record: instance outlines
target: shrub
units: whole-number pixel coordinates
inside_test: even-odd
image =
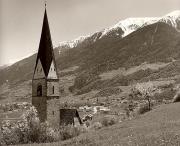
[[[20,139],[19,135],[18,137],[18,132],[16,128],[11,125],[9,121],[5,121],[7,122],[3,122],[3,127],[1,127],[2,131],[1,130],[2,134],[2,138],[1,143],[7,145],[13,145],[19,143]]]
[[[2,129],[2,140],[5,144],[6,145],[19,144],[32,143],[36,142],[37,143],[42,142],[40,143],[46,142],[50,142],[58,140],[58,135],[54,130],[49,127],[48,123],[40,123],[40,122],[37,116],[37,112],[35,108],[33,107],[32,107],[23,115],[23,119],[19,121],[15,122],[5,121],[2,123],[1,131]]]
[[[101,121],[101,123],[102,125],[107,127],[108,126],[115,125],[113,124],[117,123],[117,119],[113,116],[108,116],[104,117]]]
[[[92,124],[90,128],[96,130],[101,129],[102,128],[102,124],[100,122],[96,122]]]
[[[137,110],[137,114],[143,114],[149,111],[149,105],[148,104],[144,104],[144,105],[139,106]]]
[[[131,101],[127,101],[127,103],[122,105],[122,107],[124,110],[127,118],[130,118],[131,116],[131,115],[136,108],[137,107],[137,103],[133,102],[133,100],[129,100]]]
[[[54,142],[59,140],[59,132],[57,129],[56,131],[50,127],[48,123],[46,121],[45,123],[41,123],[40,128],[39,136],[39,140],[38,141],[42,143],[47,142]]]
[[[66,140],[77,136],[86,131],[85,130],[82,126],[79,126],[75,127],[72,125],[67,125],[69,126],[64,126],[60,127],[60,131],[59,132],[61,141],[62,140]]]
[[[5,143],[1,137],[0,138],[0,146],[5,146]]]
[[[87,121],[84,123],[86,127],[89,127],[90,125],[90,123],[91,122]]]
[[[172,100],[173,98],[173,96],[174,98],[176,94],[175,90],[171,89],[173,88],[169,88],[164,90],[160,93],[156,93],[154,97],[154,99],[155,99],[160,102],[163,102],[163,100]]]

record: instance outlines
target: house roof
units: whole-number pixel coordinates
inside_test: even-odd
[[[37,64],[39,59],[40,59],[46,78],[48,75],[49,71],[52,61],[54,62],[55,66],[56,70],[57,69],[55,61],[55,59],[54,55],[52,42],[51,37],[49,25],[48,20],[46,9],[45,10],[44,16],[42,29],[40,42],[39,44],[39,48],[36,61],[35,69],[36,71]]]
[[[82,123],[82,122],[78,112],[77,109],[60,109],[60,125],[65,125],[74,124],[74,118],[76,117],[81,125]]]

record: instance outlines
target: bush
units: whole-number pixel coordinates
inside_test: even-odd
[[[148,104],[144,104],[144,105],[139,106],[137,110],[137,114],[143,114],[151,110],[149,110],[149,105]]]
[[[122,105],[122,107],[124,110],[127,118],[130,118],[131,116],[131,115],[136,108],[137,107],[137,103],[135,102],[132,101],[134,100],[129,100],[131,101],[127,101],[127,103]],[[126,101],[126,100],[125,99],[125,101]]]
[[[18,144],[35,143],[33,142],[39,143],[50,142],[59,140],[58,139],[58,135],[54,130],[49,127],[48,123],[40,123],[40,122],[37,116],[37,112],[35,108],[33,107],[32,107],[23,115],[23,119],[19,121],[15,122],[5,121],[2,123],[1,131],[2,129],[2,142],[6,145]]]
[[[117,119],[113,116],[108,116],[104,117],[101,121],[101,123],[102,125],[107,127],[108,126],[115,125],[113,124],[117,123]]]
[[[173,98],[173,96],[174,98],[176,94],[175,90],[171,89],[173,88],[169,88],[164,90],[160,93],[156,93],[154,96],[154,100],[155,99],[160,102],[163,102],[163,100],[172,100]]]
[[[42,143],[49,142],[55,142],[59,140],[59,131],[58,130],[56,131],[49,126],[47,122],[45,123],[41,123],[40,127],[39,140],[38,141]]]
[[[101,129],[102,128],[102,124],[100,122],[96,122],[92,124],[90,128],[96,130]]]
[[[60,127],[60,131],[59,132],[61,141],[62,140],[66,140],[77,136],[86,131],[85,130],[82,126],[79,126],[75,127],[72,125],[67,125],[69,126],[64,126]]]
[[[9,122],[11,121],[3,121],[2,125],[3,124],[2,128],[1,126],[2,134],[2,142],[7,145],[12,145],[20,143],[21,137],[21,136],[18,129],[13,125]]]
[[[86,127],[89,127],[90,126],[90,122],[89,121],[85,121],[85,123],[84,123]]]

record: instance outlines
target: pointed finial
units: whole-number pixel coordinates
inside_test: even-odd
[[[45,0],[45,9],[47,6],[47,0]]]

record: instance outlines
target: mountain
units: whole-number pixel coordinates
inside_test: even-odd
[[[94,42],[99,39],[100,39],[104,36],[105,36],[114,32],[114,35],[124,37],[135,31],[140,28],[145,26],[159,22],[164,22],[172,26],[178,30],[180,30],[180,11],[178,10],[176,10],[162,17],[154,17],[136,18],[128,18],[124,20],[119,21],[118,23],[108,28],[106,28],[100,31],[97,31],[96,33],[90,34],[86,36],[81,36],[73,40],[69,41],[62,42],[58,45],[61,47],[64,47],[73,48],[80,44],[86,40],[91,38],[96,34],[97,38],[96,36],[93,41]],[[121,34],[117,31],[122,30]]]
[[[105,84],[99,77],[100,74],[113,70],[116,70],[120,68],[125,68],[126,70],[134,66],[138,66],[145,62],[150,63],[162,62],[166,63],[172,61],[172,58],[176,60],[180,59],[180,34],[173,27],[161,22],[159,22],[154,24],[144,27],[132,33],[123,39],[119,38],[109,39],[109,37],[106,37],[99,41],[85,48],[76,50],[77,52],[74,50],[73,54],[66,55],[66,57],[72,56],[76,57],[72,60],[79,60],[79,63],[82,62],[85,64],[75,64],[81,66],[82,72],[77,76],[73,88],[77,90],[78,89],[82,93],[91,91],[93,89],[102,89],[103,82],[108,88],[106,81]],[[121,78],[119,81],[119,85],[125,85],[121,83]],[[132,76],[130,80],[128,77],[129,82],[133,81]],[[81,59],[77,59],[81,57]]]
[[[6,65],[1,65],[0,67],[0,71],[1,70],[11,65],[9,64],[4,64]]]
[[[177,11],[160,18],[137,18],[139,19],[132,18],[124,20],[114,26],[102,31],[97,32],[87,37],[80,37],[81,39],[75,41],[77,45],[70,44],[72,45],[62,46],[56,47],[54,50],[60,77],[60,85],[64,88],[67,93],[62,96],[88,93],[91,91],[99,91],[107,88],[121,86],[127,86],[137,82],[160,79],[162,76],[165,80],[169,80],[168,78],[177,76],[180,71],[180,64],[179,60],[180,56],[180,33],[178,32],[179,26],[179,11]],[[0,99],[7,99],[18,100],[31,97],[31,83],[32,75],[36,58],[36,54],[33,55],[18,62],[1,70],[0,71]],[[160,63],[160,67],[157,69],[152,69]],[[111,74],[111,76],[107,78],[107,74]],[[143,68],[139,69],[140,67],[143,63]],[[123,24],[124,28],[121,28]]]

